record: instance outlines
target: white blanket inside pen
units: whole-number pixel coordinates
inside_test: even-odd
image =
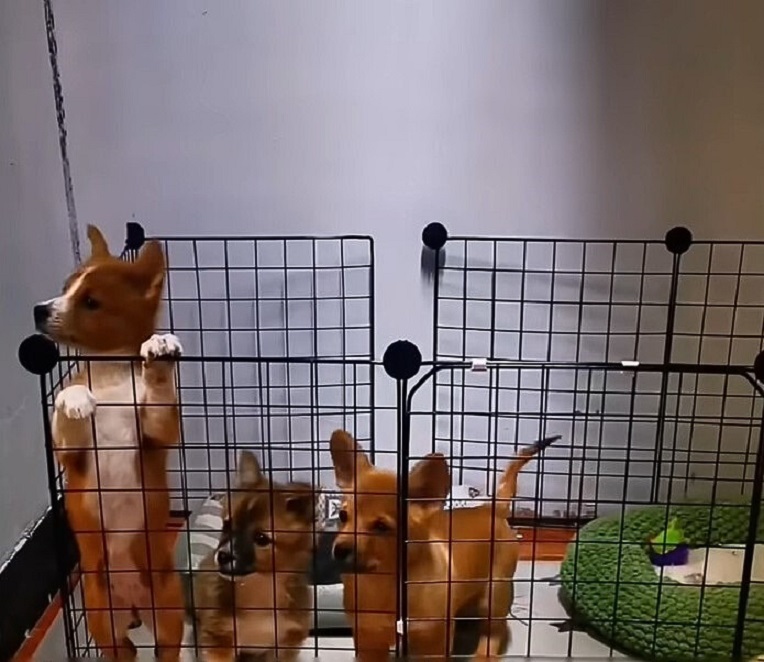
[[[685,565],[663,567],[655,566],[656,573],[660,576],[671,579],[679,583],[694,585],[710,585],[740,583],[742,576],[745,547],[741,545],[731,545],[719,547],[690,549],[688,561]],[[764,582],[764,545],[756,545],[751,578],[751,582]]]

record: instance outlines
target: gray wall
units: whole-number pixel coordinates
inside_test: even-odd
[[[408,336],[430,354],[430,291],[419,283],[419,233],[424,223],[438,218],[454,232],[529,236],[658,238],[675,223],[688,224],[698,237],[764,237],[764,42],[760,38],[764,7],[760,2],[690,0],[667,2],[518,1],[318,2],[302,1],[154,2],[139,0],[114,6],[92,2],[71,2],[59,8],[61,51],[77,197],[81,217],[105,223],[116,233],[132,215],[161,234],[193,233],[354,232],[374,234],[377,253],[377,352],[398,336]],[[379,423],[378,442],[392,448],[392,421]],[[424,394],[418,405],[425,410],[431,400]],[[389,394],[380,388],[380,400],[390,404]],[[430,438],[423,427],[414,439]]]
[[[0,5],[0,177],[0,325],[0,456],[0,559],[6,555],[27,526],[41,515],[47,502],[38,381],[22,369],[16,357],[19,341],[32,331],[31,303],[58,292],[64,276],[73,263],[68,236],[50,70],[48,61],[42,3],[1,0]]]
[[[764,212],[764,42],[760,38],[764,3],[698,0],[605,2],[422,0],[417,2],[261,1],[136,0],[119,4],[74,0],[56,5],[75,188],[81,222],[100,222],[113,238],[121,235],[123,222],[134,216],[155,233],[359,232],[375,234],[377,255],[377,352],[403,334],[430,351],[429,291],[419,284],[419,232],[425,221],[441,219],[452,231],[525,235],[654,237],[678,222],[690,225],[699,237],[762,237]],[[33,134],[38,144],[51,122],[48,89],[14,135]],[[60,175],[52,163],[41,177],[24,179],[24,188],[42,206],[41,180],[59,203]],[[39,62],[44,80],[44,45],[24,41],[23,85],[30,84],[29,62]],[[30,208],[22,217],[25,224],[63,219],[60,205],[44,214]],[[41,33],[40,21],[25,27],[30,37]]]
[[[764,236],[764,85],[763,5],[758,2],[693,0],[643,2],[440,0],[409,2],[367,2],[290,0],[205,2],[136,0],[118,5],[81,0],[58,6],[60,44],[79,217],[106,224],[116,232],[133,215],[160,233],[241,232],[358,232],[375,234],[378,259],[378,347],[405,333],[426,348],[429,340],[427,295],[411,296],[418,279],[419,231],[426,221],[440,219],[454,232],[573,236],[660,236],[671,224],[688,223],[699,236]]]

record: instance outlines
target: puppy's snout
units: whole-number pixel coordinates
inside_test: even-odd
[[[335,560],[348,565],[353,559],[355,550],[352,544],[339,542],[333,546],[333,555]]]
[[[231,552],[224,549],[219,549],[216,555],[216,562],[218,566],[221,571],[225,570],[232,571],[235,563],[235,557]]]
[[[251,574],[255,572],[254,555],[250,558],[243,558],[233,552],[230,548],[223,547],[216,552],[215,558],[219,573],[228,576],[242,576]]]
[[[35,327],[39,330],[44,330],[45,327],[50,317],[51,313],[50,305],[44,303],[42,304],[38,304],[34,306],[33,312]]]

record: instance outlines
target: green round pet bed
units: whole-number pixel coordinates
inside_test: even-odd
[[[703,587],[678,583],[656,573],[649,556],[647,541],[659,534],[674,517],[681,523],[687,543],[692,547],[742,544],[747,538],[751,505],[726,503],[713,506],[688,504],[669,508],[659,506],[636,510],[621,517],[607,517],[595,520],[581,529],[575,543],[570,544],[561,569],[563,595],[577,620],[615,648],[651,660],[678,662],[693,660],[731,660],[735,628],[738,616],[739,583]],[[752,584],[746,615],[744,657],[749,658],[764,652],[764,584]],[[763,528],[760,521],[758,541],[764,542]]]

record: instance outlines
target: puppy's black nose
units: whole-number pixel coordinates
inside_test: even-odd
[[[216,555],[216,562],[221,573],[228,574],[234,574],[235,570],[235,557],[231,552],[224,549],[219,549]]]
[[[35,327],[39,329],[39,328],[44,326],[48,319],[50,315],[50,310],[48,304],[39,304],[34,306],[33,312]]]
[[[238,577],[250,575],[256,572],[255,554],[240,554],[228,546],[218,550],[216,554],[216,562],[220,573],[227,576]]]
[[[336,560],[343,563],[347,563],[353,555],[354,549],[351,545],[339,543],[334,545],[333,551],[333,555]]]

